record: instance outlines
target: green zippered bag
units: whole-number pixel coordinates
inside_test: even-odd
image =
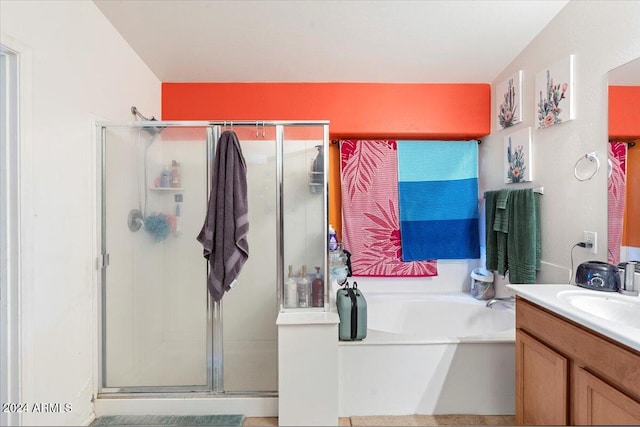
[[[345,288],[338,289],[336,299],[337,308],[340,320],[339,327],[339,340],[354,341],[366,338],[367,332],[367,305],[365,297],[357,287],[357,282],[354,282],[353,287],[349,287],[348,282]]]

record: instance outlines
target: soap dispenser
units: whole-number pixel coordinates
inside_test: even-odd
[[[312,282],[312,307],[324,307],[324,292],[323,281],[320,274],[320,267],[315,267],[316,271],[316,275]]]

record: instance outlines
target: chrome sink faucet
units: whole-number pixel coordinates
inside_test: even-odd
[[[639,295],[638,289],[638,285],[634,283],[635,274],[636,272],[637,262],[633,261],[630,261],[625,264],[624,271],[624,280],[618,291],[619,292],[625,295],[635,296]]]
[[[486,307],[491,308],[494,304],[499,302],[506,303],[515,303],[515,296],[508,296],[510,297],[493,298],[488,301],[486,305]]]

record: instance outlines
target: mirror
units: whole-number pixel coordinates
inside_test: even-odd
[[[633,260],[640,260],[640,65],[640,58],[614,69],[608,73],[609,97],[609,135],[608,226],[608,262],[613,264]]]

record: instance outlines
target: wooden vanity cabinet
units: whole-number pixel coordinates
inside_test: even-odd
[[[516,308],[516,425],[640,425],[640,352],[623,345],[517,296]]]
[[[576,424],[581,425],[635,425],[640,424],[640,403],[615,388],[582,368],[578,368],[577,377]]]
[[[568,362],[566,358],[560,355],[521,330],[516,331],[516,424],[521,425],[567,425],[567,394]]]

